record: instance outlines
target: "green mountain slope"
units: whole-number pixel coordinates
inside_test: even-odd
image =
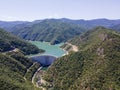
[[[7,31],[10,32],[14,29],[12,28],[18,25],[23,25],[28,23],[30,22],[20,21],[0,21],[0,28],[2,28]]]
[[[108,28],[112,28],[112,26],[116,26],[116,25],[120,24],[120,20],[119,19],[115,20],[103,19],[105,18],[101,19],[86,20],[80,19],[82,20],[73,20],[65,18],[60,18],[62,19],[50,19],[38,20],[31,22],[18,21],[8,22],[0,21],[0,27],[24,39],[29,40],[46,41],[51,42],[51,44],[55,44],[57,43],[64,42],[74,37],[75,36],[80,34],[87,30],[91,29],[97,26],[103,26]],[[118,30],[117,28],[116,30]]]
[[[53,87],[53,90],[120,90],[120,47],[120,34],[114,31],[107,29],[103,27],[98,27],[93,30],[86,33],[79,37],[75,37],[77,38],[70,41],[70,42],[79,46],[79,51],[75,53],[72,53],[68,55],[58,59],[46,72],[44,75],[44,79],[51,84],[50,86],[48,85],[47,87]]]
[[[82,19],[78,20],[74,20],[66,18],[62,18],[60,19],[51,19],[37,20],[32,22],[20,21],[8,21],[10,22],[4,21],[0,21],[0,27],[4,29],[5,30],[9,31],[9,32],[19,29],[20,31],[19,27],[20,28],[31,26],[35,24],[37,24],[41,22],[41,23],[45,20],[49,20],[50,21],[54,20],[66,23],[70,23],[73,24],[71,23],[79,25],[87,29],[90,29],[97,26],[102,26],[111,28],[112,26],[120,24],[120,19],[112,20],[107,19],[103,18],[99,19],[86,20]]]
[[[44,20],[38,23],[32,24],[34,25],[29,25],[24,27],[18,28],[17,29],[13,31],[13,35],[14,34],[22,38],[27,40],[31,40],[44,41],[51,42],[51,44],[54,44],[67,41],[68,39],[73,38],[73,37],[82,33],[85,31],[87,31],[79,25],[67,22],[61,21],[63,20],[52,19],[48,20],[50,19],[46,20],[48,19]]]
[[[120,24],[116,25],[115,25],[111,27],[111,28],[115,30],[120,31]]]
[[[32,76],[33,76],[33,75],[37,69],[41,66],[37,63],[35,63],[36,68],[32,67],[31,67],[34,63],[33,61],[27,58],[25,58],[23,54],[19,52],[15,53],[17,52],[9,52],[5,54],[0,53],[0,90],[39,90],[41,89],[37,89],[32,83],[31,78],[33,78],[28,76]],[[29,75],[28,75],[27,72],[30,69],[28,68],[32,68],[33,71],[30,72]],[[27,75],[26,77],[26,73]]]
[[[0,52],[3,52],[15,49],[16,48],[20,49],[24,54],[33,54],[41,52],[45,51],[43,50],[38,49],[36,46],[35,46],[29,43],[28,42],[17,37],[1,29],[0,30]]]
[[[0,90],[40,90],[40,89],[33,85],[31,80],[34,74],[40,66],[40,64],[32,61],[24,56],[27,54],[32,54],[41,52],[44,50],[40,50],[35,46],[29,43],[28,42],[21,39],[7,32],[0,29]]]

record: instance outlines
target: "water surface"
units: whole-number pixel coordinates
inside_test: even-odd
[[[30,55],[29,57],[31,57],[43,55],[48,55],[58,57],[64,56],[63,55],[67,53],[59,47],[65,43],[62,43],[54,45],[50,45],[50,43],[48,42],[32,41],[30,41],[31,43],[35,45],[39,48],[45,50],[45,52],[41,54]]]

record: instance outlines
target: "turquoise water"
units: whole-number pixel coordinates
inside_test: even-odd
[[[65,54],[67,53],[59,47],[64,44],[62,43],[54,45],[50,45],[50,43],[48,42],[32,41],[30,41],[31,43],[35,45],[39,48],[45,50],[45,52],[41,54],[31,55],[30,56],[30,57],[42,55],[51,55],[56,57],[60,57],[64,55]]]

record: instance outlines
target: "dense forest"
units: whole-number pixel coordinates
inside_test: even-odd
[[[40,63],[35,62],[25,56],[25,55],[41,53],[45,51],[37,48],[26,40],[31,40],[46,41],[51,43],[49,44],[55,44],[63,42],[66,42],[70,44],[64,44],[61,48],[68,47],[64,50],[72,51],[67,55],[63,56],[57,59],[48,69],[41,74],[43,74],[41,78],[47,82],[47,84],[43,83],[40,85],[46,88],[51,90],[120,90],[120,38],[120,34],[119,30],[120,30],[119,20],[108,20],[104,19],[92,20],[71,20],[63,18],[64,19],[52,19],[40,20],[32,22],[13,22],[9,24],[11,22],[0,22],[0,23],[8,32],[4,30],[0,28],[0,90],[42,90],[36,87],[32,82],[32,78],[35,72],[41,67]],[[78,51],[74,53],[71,49],[72,45],[78,46]],[[102,25],[103,26],[94,27],[98,25]],[[10,32],[14,34],[8,33]]]
[[[16,25],[12,28],[12,33],[24,39],[29,40],[46,41],[51,43],[52,44],[56,44],[61,42],[65,42],[70,39],[77,35],[79,35],[85,32],[86,31],[91,29],[97,26],[104,26],[110,28],[114,28],[114,29],[119,31],[119,27],[115,28],[114,27],[120,23],[120,20],[113,20],[103,19],[87,20],[72,20],[64,18],[62,19],[53,19],[37,20],[36,21],[29,23],[31,22],[26,23],[28,22],[22,24]]]
[[[27,54],[34,54],[44,52],[44,50],[39,49],[35,46],[26,41],[19,38],[7,32],[2,29],[0,29],[0,52],[3,52],[13,50],[16,48],[18,48],[22,53]]]
[[[11,32],[16,35],[20,37],[21,38],[28,40],[45,41],[50,42],[52,44],[56,44],[61,42],[65,42],[70,39],[77,35],[79,35],[85,32],[86,31],[91,29],[97,26],[103,26],[109,28],[111,28],[117,31],[119,31],[120,28],[119,27],[120,20],[119,19],[117,20],[101,19],[86,20],[80,19],[82,20],[73,20],[65,18],[60,18],[62,19],[50,19],[38,20],[30,22],[22,21],[16,21],[10,22],[0,21],[0,27],[1,27],[7,31]]]
[[[40,90],[40,89],[33,85],[31,80],[33,75],[37,70],[40,66],[40,64],[38,63],[36,63],[31,60],[27,58],[20,52],[8,52],[5,54],[0,53],[0,90]]]
[[[34,74],[40,66],[40,64],[36,62],[35,62],[30,59],[26,57],[25,56],[25,55],[39,53],[43,52],[44,50],[39,49],[35,46],[31,44],[24,40],[20,39],[17,37],[1,29],[0,30],[0,90],[40,90],[40,89],[33,85],[32,81],[31,81]]]
[[[73,37],[82,33],[87,30],[83,28],[79,25],[77,25],[72,23],[56,20],[52,19],[50,20],[46,20],[42,21],[39,23],[31,25],[27,25],[27,26],[21,28],[21,27],[18,28],[13,31],[13,35],[14,34],[22,38],[27,40],[31,40],[42,41],[51,42],[51,44],[56,44],[62,42],[66,42],[68,39],[73,38]]]
[[[120,24],[118,24],[111,27],[111,28],[115,30],[120,31]]]
[[[120,33],[114,31],[103,27],[97,27],[92,30],[87,32],[84,34],[69,41],[70,42],[78,46],[79,47],[79,51],[74,53],[75,52],[72,52],[68,55],[60,58],[51,66],[49,68],[44,75],[43,79],[44,78],[50,85],[46,86],[47,88],[52,87],[53,89],[54,90],[119,90],[120,88],[120,46]]]

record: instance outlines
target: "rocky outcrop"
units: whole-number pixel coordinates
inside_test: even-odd
[[[104,41],[108,39],[108,35],[106,34],[100,34],[99,36],[102,41]]]
[[[66,42],[61,48],[66,51],[70,52],[71,51],[77,52],[79,50],[77,46],[75,45],[70,44],[72,43]]]

